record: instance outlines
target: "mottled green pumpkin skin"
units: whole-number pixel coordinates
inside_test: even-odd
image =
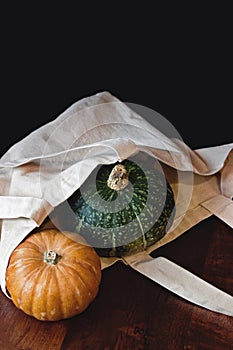
[[[73,230],[84,236],[88,243],[92,245],[97,251],[100,256],[121,256],[141,251],[149,247],[165,235],[173,220],[175,211],[175,204],[174,195],[171,187],[163,173],[155,168],[155,160],[150,157],[145,161],[137,158],[127,159],[120,163],[124,166],[128,174],[129,184],[124,189],[117,191],[110,188],[107,184],[108,179],[113,167],[117,164],[103,165],[99,166],[89,177],[86,181],[69,199],[69,203],[75,215],[75,219]]]

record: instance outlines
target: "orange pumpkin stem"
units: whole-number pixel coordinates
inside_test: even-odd
[[[50,250],[44,253],[44,262],[48,263],[52,265],[58,264],[57,263],[58,261],[61,257],[54,251]]]

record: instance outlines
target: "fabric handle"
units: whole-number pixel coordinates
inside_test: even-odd
[[[24,218],[32,219],[39,225],[40,225],[53,208],[46,200],[39,198],[19,196],[0,196],[0,219],[13,219],[21,217],[26,217]]]
[[[132,268],[141,273],[172,292],[189,301],[195,304],[212,311],[221,313],[229,316],[233,316],[233,297],[219,289],[176,264],[163,257],[153,258],[147,254],[139,255],[139,259],[125,258],[124,259]]]

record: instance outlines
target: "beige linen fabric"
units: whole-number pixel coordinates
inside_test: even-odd
[[[177,210],[174,222],[170,230],[164,238],[148,249],[148,253],[162,245],[171,241],[202,220],[214,214],[233,228],[233,143],[205,149],[192,150],[180,140],[176,138],[170,139],[125,104],[108,92],[104,91],[84,98],[78,101],[51,122],[36,130],[8,150],[0,160],[0,208],[1,230],[0,253],[0,282],[2,291],[8,296],[5,286],[5,273],[10,255],[17,245],[35,228],[42,227],[45,218],[52,214],[57,206],[65,201],[85,180],[98,164],[107,164],[122,160],[141,152],[154,157],[161,162],[163,170],[172,186],[176,197]],[[119,259],[111,258],[102,258],[102,268],[109,266]]]

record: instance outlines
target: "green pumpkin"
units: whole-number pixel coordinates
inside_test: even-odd
[[[101,165],[91,174],[83,185],[70,197],[68,201],[74,213],[75,219],[73,225],[73,230],[79,233],[96,249],[100,256],[121,256],[144,250],[159,240],[165,235],[173,220],[175,211],[175,203],[173,191],[162,171],[156,169],[155,164],[156,160],[151,157],[146,157],[136,156],[129,159],[109,165]]]

